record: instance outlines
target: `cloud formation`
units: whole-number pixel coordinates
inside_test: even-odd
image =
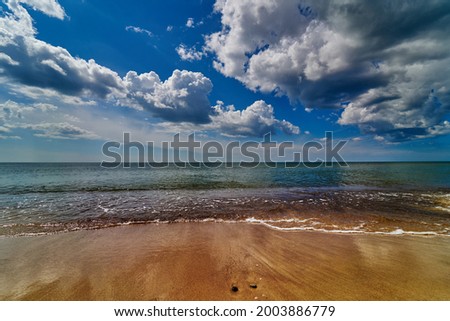
[[[268,133],[275,133],[281,130],[283,132],[289,135],[301,133],[299,128],[284,120],[280,121],[275,118],[273,107],[261,100],[255,102],[243,110],[236,110],[233,105],[225,107],[223,103],[219,101],[217,105],[214,108],[215,113],[212,117],[214,127],[219,129],[221,132],[231,136],[254,136],[261,137]]]
[[[36,32],[33,26],[32,19],[28,12],[20,3],[28,4],[33,8],[53,17],[64,19],[64,11],[56,1],[48,0],[44,1],[26,0],[21,1],[3,0],[10,12],[0,18],[0,50],[2,54],[0,58],[0,75],[25,85],[56,90],[61,93],[69,95],[89,95],[101,98],[105,98],[110,95],[119,94],[123,89],[119,75],[107,68],[97,64],[94,60],[85,60],[73,57],[66,49],[48,44],[35,38]]]
[[[184,44],[180,44],[176,49],[176,51],[181,59],[181,60],[186,61],[193,61],[200,60],[205,56],[205,52],[201,51],[199,51],[194,47],[189,48],[185,45]],[[1,55],[0,58],[1,60]]]
[[[66,15],[63,8],[59,4],[57,1],[51,0],[18,0],[14,1],[7,1],[10,5],[14,7],[18,10],[20,9],[18,5],[20,3],[25,4],[29,6],[35,10],[38,10],[51,17],[60,19],[64,19]]]
[[[281,121],[275,118],[273,107],[261,100],[255,102],[251,105],[242,110],[236,110],[233,105],[225,106],[221,101],[215,106],[211,107],[208,96],[213,86],[211,81],[201,73],[197,72],[175,70],[171,76],[165,81],[161,81],[158,75],[154,72],[139,74],[133,71],[127,73],[123,80],[128,91],[127,99],[122,103],[129,106],[134,102],[158,117],[173,122],[186,122],[197,125],[197,129],[212,129],[231,136],[255,136],[260,137],[270,132],[274,134],[280,131],[288,135],[299,134],[300,131],[298,127],[285,120]]]
[[[189,122],[195,124],[207,123],[210,122],[209,116],[212,110],[208,99],[208,95],[212,89],[212,84],[210,80],[201,73],[195,72],[175,70],[167,80],[162,82],[159,77],[155,72],[144,73],[139,75],[133,71],[127,73],[123,80],[128,92],[127,97],[155,115],[163,119],[175,122]]]
[[[55,139],[98,139],[98,136],[92,132],[78,127],[66,122],[61,123],[50,123],[28,124],[22,125],[19,127],[23,128],[30,129],[36,132],[33,136]]]
[[[9,100],[0,104],[0,124],[5,125],[5,122],[10,121],[14,121],[24,119],[26,114],[33,113],[31,112],[38,111],[45,112],[54,111],[58,109],[57,107],[51,104],[42,103],[26,104],[22,104]],[[9,123],[8,127],[12,126]]]
[[[206,36],[206,48],[215,54],[214,67],[224,75],[237,79],[251,90],[288,96],[292,102],[300,101],[306,108],[335,108],[344,110],[338,122],[343,125],[358,125],[364,133],[373,133],[397,140],[404,140],[423,137],[423,133],[432,133],[435,126],[443,126],[450,109],[450,43],[447,38],[450,31],[450,2],[445,0],[419,1],[378,1],[360,0],[338,1],[320,1],[288,0],[282,1],[260,0],[217,0],[215,6],[215,11],[221,14],[222,30]]]
[[[60,139],[96,139],[99,137],[91,132],[66,122],[60,123],[45,122],[33,123],[29,122],[43,117],[46,118],[45,113],[55,112],[58,108],[51,104],[40,103],[26,104],[22,104],[9,100],[0,104],[0,129],[1,139],[22,139],[18,136],[13,134],[14,129],[28,129],[35,132],[33,136]],[[35,117],[39,114],[40,117]]]
[[[126,26],[125,29],[127,31],[138,33],[141,33],[147,35],[149,37],[153,37],[153,33],[150,31],[144,28],[133,26]]]
[[[62,101],[69,101],[68,97],[74,97],[73,102],[90,104],[96,100],[105,100],[122,105],[148,111],[154,116],[173,123],[208,124],[220,124],[220,126],[210,125],[214,129],[222,129],[228,132],[234,132],[230,128],[239,124],[245,127],[239,134],[249,134],[262,133],[266,128],[271,131],[276,128],[292,133],[296,131],[285,130],[290,123],[277,121],[273,116],[272,106],[257,102],[242,112],[242,120],[227,127],[226,119],[236,122],[237,118],[225,117],[227,111],[220,111],[211,105],[208,98],[213,86],[211,81],[201,73],[182,70],[175,70],[167,80],[162,81],[154,71],[140,74],[130,70],[122,79],[115,71],[98,64],[93,59],[87,60],[72,56],[66,49],[49,44],[36,38],[37,32],[33,25],[33,21],[26,8],[20,4],[25,4],[50,16],[60,19],[65,19],[65,12],[56,0],[39,1],[35,0],[3,0],[8,10],[0,19],[0,81],[7,84],[9,88],[33,98],[60,94]],[[95,138],[93,134],[68,123],[46,123],[44,124],[28,124],[21,127],[37,131],[37,136],[56,138]],[[182,45],[176,49],[182,59],[189,60],[201,59],[204,53]],[[126,30],[151,35],[150,31],[134,26],[127,26]],[[188,18],[187,27],[194,27],[194,20]]]
[[[186,27],[190,28],[194,28],[195,27],[194,20],[193,18],[188,18],[187,22],[186,23]]]

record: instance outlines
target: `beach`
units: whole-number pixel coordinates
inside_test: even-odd
[[[243,223],[187,222],[164,224],[136,224],[109,228],[42,235],[11,237],[0,237],[0,300],[6,300],[450,300],[450,238],[445,236],[422,236],[325,233],[308,231],[281,231],[258,224]],[[234,285],[238,291],[230,290]]]

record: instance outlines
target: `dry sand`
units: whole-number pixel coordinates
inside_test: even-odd
[[[5,300],[263,300],[450,300],[450,237],[387,236],[375,235],[344,235],[310,232],[289,232],[273,230],[263,226],[243,223],[178,223],[174,224],[124,226],[92,231],[80,231],[54,235],[27,237],[0,237],[0,299]],[[232,283],[236,285],[240,291],[231,292]],[[249,284],[256,284],[257,288],[251,288]]]

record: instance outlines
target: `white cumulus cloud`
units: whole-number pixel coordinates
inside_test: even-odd
[[[434,126],[442,126],[450,110],[450,43],[447,38],[450,31],[450,2],[445,0],[421,1],[374,1],[364,0],[330,1],[286,0],[282,1],[262,0],[217,0],[215,6],[215,11],[221,14],[222,30],[206,36],[206,48],[215,55],[214,67],[224,75],[238,80],[251,90],[288,96],[292,102],[298,101],[308,108],[332,108],[345,110],[339,122],[343,125],[358,125],[364,133],[372,131],[394,140],[406,140],[424,135]]]
[[[50,16],[62,19],[64,18],[64,11],[56,1],[5,1],[10,12],[0,18],[0,50],[2,54],[0,58],[0,76],[25,85],[55,90],[64,94],[75,95],[90,95],[103,98],[109,95],[120,95],[123,90],[121,80],[117,73],[98,64],[93,60],[86,60],[74,57],[64,48],[53,46],[35,38],[37,32],[34,28],[32,19],[28,12],[20,3],[26,4]]]
[[[201,73],[184,70],[175,70],[167,80],[161,80],[157,73],[152,71],[140,74],[133,71],[128,72],[125,77],[120,77],[117,72],[97,63],[92,59],[87,60],[72,56],[70,52],[64,48],[52,45],[36,38],[37,32],[27,8],[23,4],[59,19],[64,19],[65,13],[61,6],[55,0],[30,1],[2,0],[6,5],[5,13],[0,18],[0,81],[12,91],[37,100],[47,97],[52,99],[59,98],[61,102],[78,105],[94,105],[98,99],[149,112],[155,117],[174,123],[188,123],[194,126],[202,125],[229,133],[254,135],[269,131],[279,130],[289,133],[297,133],[298,129],[288,122],[275,119],[272,106],[259,101],[239,112],[217,108],[211,105],[208,97],[213,87],[211,80]],[[26,112],[36,110],[51,112],[53,108],[48,105],[16,105],[12,102],[7,102],[0,114],[0,120],[7,121],[9,127],[0,123],[3,128],[24,128],[35,131],[35,135],[41,137],[79,139],[96,139],[95,134],[67,122],[44,122],[41,116],[37,118],[41,123],[27,123],[21,118]],[[205,53],[182,45],[177,49],[181,58],[187,60],[199,60]],[[150,31],[136,26],[126,26],[128,31],[152,35]],[[187,27],[194,27],[194,21],[191,17],[187,22]]]
[[[194,20],[193,18],[188,18],[186,23],[186,27],[190,28],[194,28],[195,27]]]
[[[58,2],[59,1],[53,0],[7,0],[6,2],[8,5],[15,6],[15,3],[20,3],[28,5],[34,9],[42,12],[48,16],[60,19],[65,19],[65,14],[64,10]]]
[[[185,61],[190,61],[201,60],[205,54],[203,51],[199,51],[194,47],[189,48],[185,45],[184,44],[180,44],[176,49],[176,51],[181,59]]]
[[[175,70],[167,80],[162,82],[157,74],[153,72],[138,75],[136,72],[128,72],[124,78],[124,82],[128,91],[128,99],[131,99],[156,116],[170,121],[177,122],[206,123],[210,121],[209,115],[212,110],[208,99],[208,95],[212,89],[212,84],[210,80],[201,73],[195,72]]]
[[[233,136],[256,136],[260,137],[268,133],[274,133],[281,131],[287,134],[299,134],[300,131],[298,127],[285,120],[280,121],[275,118],[273,107],[261,100],[255,102],[243,110],[236,110],[233,105],[224,107],[223,102],[219,102],[214,108],[215,112],[212,118],[213,121],[212,126],[216,127],[223,133]]]

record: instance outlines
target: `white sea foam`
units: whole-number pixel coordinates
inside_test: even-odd
[[[405,231],[401,229],[396,229],[396,230],[389,232],[382,232],[376,231],[378,232],[373,232],[374,234],[393,235],[421,235],[425,236],[430,235],[428,236],[434,235],[438,235],[438,233],[431,231]]]
[[[98,205],[98,208],[102,209],[105,213],[108,213],[110,210],[111,209],[103,207],[100,205]]]
[[[405,233],[402,229],[397,229],[391,232],[386,233],[388,234],[395,235],[401,235]]]
[[[406,231],[399,228],[392,231],[366,231],[362,229],[365,225],[364,223],[349,229],[332,229],[318,228],[313,226],[322,224],[314,221],[309,223],[309,225],[301,226],[284,227],[273,225],[277,223],[295,222],[300,223],[304,223],[312,220],[310,219],[301,220],[297,219],[289,219],[271,220],[257,219],[252,217],[245,220],[245,222],[255,224],[260,224],[268,227],[272,229],[286,231],[313,231],[330,233],[349,234],[366,234],[389,235],[407,235],[428,236],[439,235],[446,236],[450,236],[447,231],[446,235],[444,230],[442,234],[432,231]],[[333,227],[337,227],[335,224]]]
[[[270,219],[264,220],[260,219],[256,219],[253,217],[249,218],[248,217],[245,221],[249,223],[304,223],[312,220],[314,219],[298,219],[294,218],[288,219],[280,219],[274,220]]]
[[[313,218],[303,219],[292,218],[288,219],[259,219],[252,217],[243,220],[231,220],[211,218],[206,218],[201,220],[193,219],[185,219],[181,218],[174,221],[162,221],[158,219],[149,221],[146,220],[138,221],[112,222],[89,226],[80,226],[75,224],[49,223],[39,225],[44,228],[58,228],[55,230],[28,232],[20,232],[11,236],[27,236],[48,235],[83,230],[87,230],[107,228],[122,226],[145,224],[160,224],[196,222],[201,223],[221,223],[234,224],[245,223],[262,225],[275,230],[286,231],[312,231],[328,233],[343,234],[362,234],[390,235],[435,236],[437,235],[450,237],[450,232],[447,228],[437,232],[433,231],[406,231],[400,228],[390,231],[386,230],[380,231],[368,231],[364,229],[365,223],[352,227],[340,229],[338,225],[331,225],[332,229],[323,227],[324,224]],[[0,226],[7,229],[16,227],[16,224],[5,224]],[[28,227],[36,227],[36,224],[31,223],[22,225]],[[282,226],[287,224],[292,226]],[[6,234],[2,236],[8,237]]]
[[[450,208],[441,206],[437,206],[434,208],[445,211],[450,212]]]

